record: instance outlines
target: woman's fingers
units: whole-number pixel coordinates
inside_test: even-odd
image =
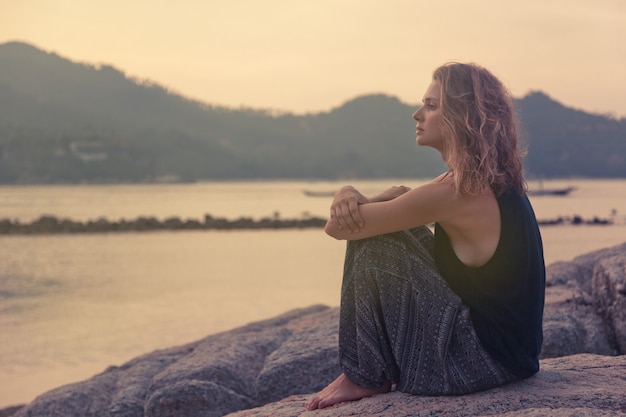
[[[358,203],[354,200],[349,200],[333,206],[331,209],[331,217],[338,223],[339,227],[346,230],[351,233],[354,232],[358,232],[363,225],[363,221],[360,215]]]
[[[348,203],[348,207],[350,215],[350,220],[351,218],[353,222],[353,226],[357,228],[357,232],[362,226],[363,228],[363,220],[361,216],[358,201],[355,199],[351,199]]]
[[[353,232],[357,232],[363,227],[364,223],[359,208],[360,204],[365,203],[369,200],[351,186],[346,186],[339,190],[335,195],[334,201],[331,205],[331,218],[338,224],[340,228],[352,233]]]

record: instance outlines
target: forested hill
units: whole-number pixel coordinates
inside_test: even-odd
[[[13,42],[0,45],[0,183],[44,183],[190,181],[212,179],[292,178],[312,179],[403,177],[428,177],[440,172],[443,167],[436,152],[414,144],[414,122],[410,117],[416,107],[386,95],[369,95],[353,99],[327,112],[306,115],[280,114],[265,110],[229,108],[192,101],[153,83],[130,78],[116,68],[73,62],[23,43]],[[516,101],[530,147],[526,165],[530,175],[544,178],[577,176],[600,177],[626,177],[626,119],[617,120],[564,107],[543,93],[536,92]]]

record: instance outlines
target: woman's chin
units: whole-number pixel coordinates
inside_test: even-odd
[[[426,140],[425,142],[420,136],[416,137],[416,144],[419,146],[429,146],[429,145]]]

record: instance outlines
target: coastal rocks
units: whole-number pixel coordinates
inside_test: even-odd
[[[86,381],[58,388],[43,395],[16,413],[16,417],[171,417],[175,416],[196,417],[222,416],[231,413],[232,417],[295,416],[306,413],[302,404],[310,394],[320,390],[340,373],[337,361],[338,308],[313,306],[212,336],[190,344],[154,352],[137,358],[121,366],[112,367]],[[559,262],[548,267],[544,324],[544,344],[540,372],[530,379],[485,392],[459,397],[413,397],[396,392],[318,411],[319,416],[375,415],[379,416],[420,415],[591,416],[626,415],[626,356],[607,356],[626,354],[626,244],[576,257],[572,262]]]
[[[340,373],[337,360],[338,309],[321,306],[312,307],[292,311],[272,319],[250,324],[228,332],[216,334],[190,344],[154,352],[137,358],[119,367],[114,366],[86,381],[61,387],[46,393],[16,413],[16,417],[87,417],[91,416],[124,417],[201,417],[221,416],[227,413],[276,401],[291,395],[309,393],[320,389]]]
[[[23,223],[6,219],[0,219],[0,235],[11,234],[41,234],[127,232],[140,232],[164,230],[233,230],[264,229],[321,228],[326,223],[326,219],[306,216],[299,219],[281,219],[277,212],[272,218],[267,217],[256,220],[251,218],[245,217],[231,220],[223,218],[216,218],[207,214],[203,222],[193,219],[183,220],[177,217],[171,217],[161,221],[153,217],[141,217],[131,220],[110,221],[105,218],[83,222],[66,219],[60,219],[54,216],[45,215],[29,223]]]
[[[281,218],[277,211],[273,216],[257,219],[242,217],[235,219],[217,218],[208,214],[204,215],[204,221],[193,219],[181,219],[177,217],[170,217],[162,221],[154,217],[139,217],[133,220],[110,221],[104,217],[84,222],[45,215],[29,223],[22,223],[18,221],[9,219],[0,219],[0,235],[17,234],[64,234],[87,233],[134,232],[142,232],[164,230],[174,231],[181,230],[238,230],[312,228],[322,228],[326,222],[326,218],[314,217],[304,214],[302,218],[286,219]],[[562,225],[613,225],[613,219],[600,219],[596,217],[586,220],[578,216],[545,220],[539,220],[538,223],[543,226]]]
[[[594,296],[594,305],[606,324],[609,337],[614,344],[615,348],[619,354],[626,354],[626,259],[623,257],[616,256],[610,258],[602,259],[597,263],[593,274],[592,289]]]
[[[563,356],[579,353],[595,353],[603,355],[626,355],[626,243],[610,248],[604,249],[580,256],[569,262],[560,262],[550,265],[547,270],[546,304],[544,314],[544,342],[542,348],[542,358]]]
[[[341,403],[325,409],[309,412],[304,408],[304,402],[310,397],[306,395],[293,396],[259,408],[240,411],[227,415],[227,417],[291,417],[302,416],[331,417],[366,416],[390,417],[405,416],[430,416],[447,417],[470,416],[581,417],[626,416],[626,356],[611,357],[588,354],[580,354],[561,358],[546,359],[541,362],[542,371],[531,378],[494,389],[464,396],[450,397],[423,397],[394,392],[347,403]]]

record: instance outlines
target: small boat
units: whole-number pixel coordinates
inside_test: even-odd
[[[331,197],[336,193],[333,191],[321,191],[303,190],[303,192],[306,196],[315,197]]]
[[[568,195],[577,188],[573,187],[569,187],[549,189],[544,189],[542,186],[540,189],[534,190],[528,190],[527,194],[534,196],[549,196],[547,195],[556,196],[564,196]]]

